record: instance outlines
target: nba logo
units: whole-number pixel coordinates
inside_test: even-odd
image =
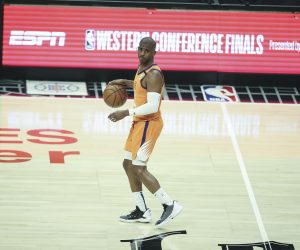
[[[239,100],[235,90],[234,87],[230,86],[212,85],[202,85],[201,88],[203,95],[205,101],[220,102],[238,102]]]
[[[95,50],[95,44],[96,40],[95,35],[95,30],[86,30],[85,39],[85,49],[88,50]]]

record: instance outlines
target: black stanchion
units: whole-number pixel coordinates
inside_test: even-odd
[[[122,240],[120,241],[123,242],[130,242],[131,250],[162,250],[161,243],[164,238],[171,235],[180,234],[187,234],[186,230],[181,230],[179,231],[173,231],[155,235],[143,238],[136,239]]]
[[[219,244],[217,245],[221,246],[222,250],[253,250],[255,247],[255,249],[260,248],[263,250],[295,250],[293,244],[282,243],[273,241],[270,241],[266,242],[253,243],[245,244]]]

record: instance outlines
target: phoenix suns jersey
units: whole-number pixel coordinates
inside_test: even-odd
[[[161,69],[156,64],[152,64],[152,65],[146,68],[141,71],[138,70],[135,76],[134,81],[133,89],[134,91],[134,107],[138,107],[146,103],[147,101],[147,89],[142,86],[142,82],[143,80],[150,71],[155,70],[159,71],[162,75]],[[157,112],[147,115],[135,116],[133,120],[136,121],[145,121],[156,120],[161,118],[160,108],[162,97],[162,93],[163,89],[162,87],[160,102],[159,107]]]

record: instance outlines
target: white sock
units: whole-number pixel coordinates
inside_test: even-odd
[[[138,206],[141,211],[146,211],[147,209],[147,207],[145,201],[144,196],[142,191],[138,192],[134,192],[131,194],[133,194],[136,205],[137,206]]]
[[[173,201],[165,191],[161,188],[157,190],[154,194],[155,197],[158,198],[161,204],[172,205],[173,203]]]

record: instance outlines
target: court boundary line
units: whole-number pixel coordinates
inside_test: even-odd
[[[256,200],[250,180],[247,172],[245,163],[242,156],[240,149],[232,124],[230,120],[230,117],[227,109],[225,103],[220,103],[223,115],[227,128],[231,141],[233,147],[238,163],[243,179],[244,183],[246,187],[247,193],[250,200],[251,204],[256,220],[257,224],[259,228],[260,234],[264,243],[267,242],[271,250],[272,250],[272,248],[261,216]]]

